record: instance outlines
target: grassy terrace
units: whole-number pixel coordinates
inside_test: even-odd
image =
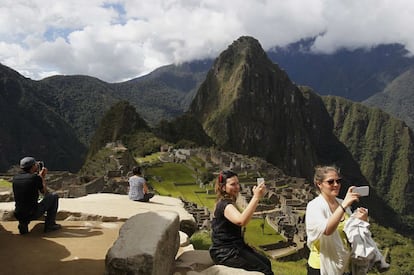
[[[151,185],[159,194],[164,196],[181,197],[187,201],[195,202],[199,206],[205,206],[210,209],[213,209],[215,200],[215,196],[211,186],[205,186],[205,188],[201,188],[196,182],[196,176],[193,170],[185,165],[176,163],[165,163],[161,164],[158,164],[146,169],[145,174],[149,179]],[[211,194],[206,194],[209,189]],[[159,182],[155,179],[162,179]],[[193,183],[190,186],[189,183]]]

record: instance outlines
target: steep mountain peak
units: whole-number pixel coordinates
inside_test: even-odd
[[[281,70],[267,58],[266,54],[257,40],[251,37],[244,36],[233,42],[225,51],[223,51],[220,55],[207,75],[205,82],[202,84],[189,109],[191,113],[194,113],[206,127],[209,133],[208,120],[212,113],[228,113],[234,102],[241,98],[247,97],[249,102],[251,100],[253,105],[261,104],[264,98],[268,96],[269,92],[268,87],[273,82],[279,82],[280,80],[286,84],[292,86],[290,81],[285,73]]]
[[[252,37],[247,36],[243,36],[233,42],[218,58],[214,66],[222,66],[224,61],[226,64],[228,59],[232,59],[234,62],[241,61],[241,62],[248,61],[252,62],[257,61],[259,62],[264,60],[268,60],[266,54],[260,44],[258,40]]]
[[[307,174],[304,170],[309,170],[309,163],[314,163],[316,157],[309,153],[308,159],[298,162],[300,148],[303,146],[312,147],[308,140],[309,135],[305,129],[305,119],[301,110],[306,100],[300,90],[291,82],[286,73],[269,59],[257,40],[251,37],[241,37],[226,49],[216,60],[212,68],[208,73],[206,79],[200,87],[189,109],[189,113],[195,116],[202,125],[206,133],[213,139],[214,143],[225,150],[262,157],[294,174]],[[285,137],[281,136],[280,131],[284,131]],[[287,127],[295,124],[298,127]]]
[[[220,90],[223,99],[222,104],[225,105],[230,102],[227,100],[235,99],[239,93],[247,90],[239,88],[245,84],[242,80],[268,70],[275,71],[278,69],[268,58],[259,41],[251,37],[243,36],[231,44],[217,59],[213,66],[212,70],[218,81],[226,84]]]

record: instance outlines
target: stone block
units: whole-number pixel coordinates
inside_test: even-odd
[[[146,275],[163,275],[172,274],[175,266],[175,258],[180,244],[179,233],[179,227],[180,225],[178,213],[171,211],[159,211],[157,212],[149,212],[138,214],[127,220],[120,230],[118,238],[108,252],[105,260],[106,274],[110,275],[115,274],[125,274],[131,275],[135,274]]]

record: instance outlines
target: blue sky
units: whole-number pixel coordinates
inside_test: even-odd
[[[340,48],[368,48],[385,43],[402,43],[409,52],[414,53],[414,1],[408,0],[194,0],[122,0],[118,1],[84,0],[0,0],[0,63],[10,67],[29,78],[38,79],[57,74],[69,75],[78,74],[90,75],[108,82],[119,82],[143,75],[163,65],[205,58],[214,58],[236,39],[244,35],[252,36],[259,40],[265,50],[278,46],[284,46],[302,38],[317,37],[312,49],[316,52],[332,53]]]

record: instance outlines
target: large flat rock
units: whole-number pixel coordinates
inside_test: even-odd
[[[128,219],[136,214],[143,213],[150,211],[161,211],[165,210],[177,212],[181,221],[184,220],[194,221],[194,217],[184,209],[182,201],[176,198],[161,196],[154,196],[149,203],[130,201],[127,195],[112,194],[104,193],[100,193],[98,194],[91,194],[83,197],[75,198],[60,198],[58,212],[65,213],[82,213],[85,219],[93,219],[93,216],[110,217],[114,217],[123,220]],[[0,212],[14,211],[14,202],[2,202],[0,205]]]

